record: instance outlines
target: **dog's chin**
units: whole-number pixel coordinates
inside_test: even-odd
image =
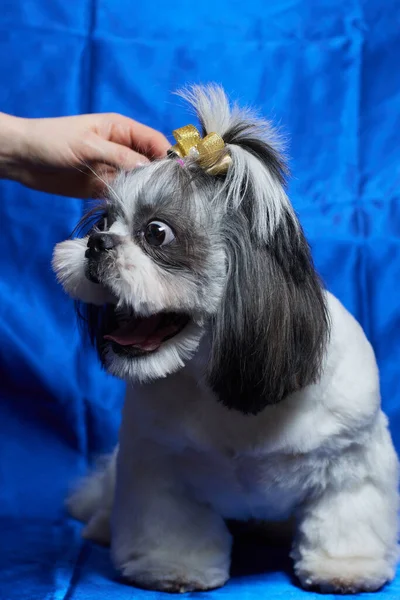
[[[143,383],[164,377],[181,369],[193,356],[197,349],[204,331],[202,320],[193,318],[187,314],[167,311],[145,316],[137,315],[133,313],[120,315],[113,305],[108,305],[105,309],[102,329],[98,333],[98,347],[101,359],[108,372],[124,380]]]

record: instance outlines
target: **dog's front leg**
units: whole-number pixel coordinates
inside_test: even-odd
[[[316,587],[326,592],[351,593],[377,590],[394,577],[398,555],[397,540],[397,513],[398,503],[397,480],[397,461],[389,435],[385,427],[378,426],[371,436],[370,445],[350,448],[328,468],[325,489],[306,502],[300,514],[297,537],[292,554],[295,561],[295,571],[304,587]]]
[[[231,539],[223,520],[208,507],[191,499],[176,476],[172,457],[166,455],[166,450],[155,443],[143,440],[135,442],[122,435],[117,465],[117,479],[116,494],[112,520],[112,554],[115,565],[124,578],[140,587],[171,592],[182,592],[194,590],[206,590],[222,586],[229,578]]]

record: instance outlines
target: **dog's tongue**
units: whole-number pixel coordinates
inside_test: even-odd
[[[132,320],[122,325],[110,334],[104,336],[104,339],[110,340],[122,346],[134,346],[147,351],[152,351],[158,349],[165,338],[175,331],[176,327],[172,325],[168,325],[164,327],[160,327],[162,315],[154,315],[147,318]]]
[[[112,341],[122,346],[127,346],[131,345],[139,347],[146,350],[154,350],[161,344],[163,335],[155,335],[155,331],[160,323],[161,319],[161,315],[155,315],[148,318],[130,321],[121,326],[109,335],[105,335],[104,338]],[[162,334],[162,330],[160,330],[160,334]]]

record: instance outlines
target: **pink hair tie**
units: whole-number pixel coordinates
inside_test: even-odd
[[[177,161],[183,168],[185,165],[185,163],[183,159],[179,158],[178,157]]]

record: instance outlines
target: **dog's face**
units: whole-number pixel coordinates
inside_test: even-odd
[[[248,112],[232,111],[222,90],[218,88],[197,88],[187,96],[196,107],[204,135],[214,131],[222,137],[223,147],[214,165],[205,166],[194,152],[184,160],[166,158],[119,177],[110,189],[102,214],[89,215],[83,225],[87,232],[80,238],[63,242],[56,247],[53,264],[58,277],[68,294],[84,303],[86,323],[104,364],[110,372],[122,378],[144,382],[176,372],[193,356],[205,331],[210,333],[206,380],[219,399],[230,408],[255,413],[272,403],[279,402],[288,394],[318,379],[329,329],[325,300],[302,229],[284,190],[285,169],[272,131],[268,124],[251,117]],[[215,175],[214,168],[223,161],[229,164],[228,171]]]
[[[169,158],[118,177],[110,192],[108,199],[87,235],[83,238],[64,242],[57,246],[54,256],[54,267],[67,292],[74,297],[90,305],[87,314],[101,359],[110,372],[122,378],[145,380],[163,376],[181,367],[194,353],[210,319],[218,310],[226,275],[226,265],[223,242],[220,231],[221,216],[212,198],[217,189],[212,178],[199,170],[191,172]]]

